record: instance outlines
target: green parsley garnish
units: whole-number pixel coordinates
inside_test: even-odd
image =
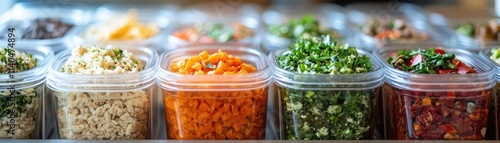
[[[283,54],[277,57],[279,66],[284,69],[290,71],[305,74],[351,74],[368,72],[372,69],[372,65],[370,61],[370,58],[365,55],[359,55],[355,48],[346,44],[339,44],[338,42],[334,41],[328,36],[317,37],[309,39],[298,39],[293,45],[289,47],[290,51]]]

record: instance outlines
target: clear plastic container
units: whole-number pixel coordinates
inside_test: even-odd
[[[405,48],[408,50],[421,48],[428,49],[437,46],[433,45],[413,44],[399,47],[387,47],[383,49],[378,49],[374,51],[380,63],[382,61],[385,68],[385,75],[386,83],[383,87],[384,105],[388,135],[388,139],[407,140],[483,140],[487,131],[488,110],[491,96],[493,92],[494,80],[494,68],[487,64],[485,60],[477,55],[467,51],[455,48],[443,47],[444,51],[447,53],[455,54],[456,58],[469,66],[472,66],[479,73],[465,74],[415,74],[407,72],[394,68],[386,62],[393,52],[394,53]]]
[[[69,74],[60,72],[61,68],[71,56],[71,51],[67,50],[62,52],[57,56],[56,61],[50,68],[47,77],[47,82],[48,92],[53,103],[52,108],[57,120],[57,129],[60,139],[93,140],[107,140],[128,139],[132,140],[149,139],[150,135],[152,115],[152,95],[154,91],[155,67],[158,55],[154,50],[146,47],[139,47],[131,46],[129,47],[119,47],[134,53],[135,57],[144,65],[144,69],[136,73],[95,75],[75,74]]]
[[[495,68],[495,80],[496,78],[495,94],[491,101],[491,106],[490,110],[491,110],[490,114],[494,114],[489,117],[489,122],[488,126],[492,127],[492,126],[496,127],[493,129],[488,129],[488,131],[493,133],[488,133],[488,136],[489,135],[493,134],[491,138],[497,140],[499,139],[500,135],[499,128],[500,130],[500,105],[498,100],[500,99],[500,65],[490,58],[490,56],[492,56],[491,50],[500,48],[500,46],[492,46],[490,47],[486,47],[482,50],[480,54],[483,58],[487,59],[488,63]]]
[[[252,4],[240,3],[234,7],[232,6],[228,9],[224,9],[226,8],[223,2],[219,3],[216,2],[212,3],[200,3],[187,7],[186,9],[179,13],[179,17],[183,17],[177,21],[177,27],[167,36],[168,42],[167,51],[173,50],[173,49],[181,47],[185,47],[201,45],[217,45],[221,43],[240,45],[253,48],[257,46],[260,41],[258,33],[260,33],[260,19],[259,15],[260,7],[256,5]],[[236,40],[235,39],[231,39],[225,42],[209,41],[200,42],[201,39],[196,42],[189,42],[174,36],[174,33],[191,28],[194,28],[195,25],[206,24],[208,23],[215,24],[222,24],[226,26],[231,27],[231,29],[236,29],[230,25],[236,24],[240,24],[250,30],[252,34],[245,38],[240,39]]]
[[[371,51],[377,48],[381,48],[385,46],[392,45],[416,44],[419,43],[433,43],[436,41],[443,42],[443,36],[439,34],[435,28],[429,23],[428,14],[421,10],[417,7],[412,5],[405,4],[395,9],[361,9],[367,7],[359,7],[357,8],[353,6],[348,7],[349,10],[346,13],[347,16],[352,29],[353,29],[353,33],[356,33],[353,39],[354,43],[361,43],[361,47],[365,47]],[[393,40],[387,39],[378,39],[363,32],[360,27],[373,20],[378,21],[388,21],[403,20],[408,27],[412,30],[419,35],[425,35],[427,39],[418,39],[406,38]]]
[[[15,49],[21,52],[25,52],[33,55],[33,57],[37,59],[38,65],[34,68],[21,72],[10,74],[0,74],[0,101],[2,102],[2,106],[0,106],[0,139],[38,139],[42,138],[43,120],[42,116],[44,111],[42,110],[43,106],[43,99],[45,95],[44,89],[45,85],[45,77],[48,68],[53,60],[54,56],[52,49],[50,47],[40,46],[16,46]]]
[[[475,37],[470,37],[466,35],[463,35],[457,32],[456,31],[456,27],[460,24],[464,24],[471,23],[475,25],[476,27],[481,24],[487,24],[491,21],[496,21],[500,26],[500,19],[494,16],[482,16],[464,15],[450,16],[446,17],[440,14],[434,13],[431,17],[432,23],[437,26],[440,33],[449,37],[450,41],[459,45],[465,47],[473,52],[480,52],[481,48],[482,47],[494,45],[498,45],[499,41],[497,40],[491,40],[483,39]],[[474,29],[475,33],[478,31]]]
[[[127,46],[131,45],[138,46],[146,46],[154,48],[159,53],[163,53],[163,48],[161,43],[165,36],[171,29],[175,23],[174,17],[179,8],[178,6],[171,4],[163,4],[159,5],[147,4],[136,5],[122,4],[106,4],[97,8],[94,15],[95,19],[90,23],[86,25],[79,31],[74,39],[76,44],[86,44],[95,43],[103,45],[111,44],[117,46]],[[137,10],[139,22],[144,23],[151,23],[160,28],[160,31],[153,36],[146,39],[140,40],[113,40],[105,41],[90,39],[83,37],[83,35],[90,27],[98,25],[113,19],[113,17],[119,14],[126,14],[129,9],[133,9]]]
[[[341,39],[348,41],[347,38],[351,37],[351,32],[348,28],[345,23],[346,19],[341,7],[336,5],[330,4],[320,4],[316,5],[312,4],[295,5],[289,4],[281,4],[277,5],[274,5],[270,7],[264,12],[262,17],[264,22],[265,34],[263,35],[262,48],[265,53],[269,53],[277,49],[286,49],[291,44],[292,40],[271,34],[267,28],[272,25],[284,24],[293,19],[297,19],[302,17],[306,15],[313,15],[315,19],[319,21],[321,28],[329,28],[333,29],[336,33],[340,35]]]
[[[165,107],[165,118],[168,139],[188,140],[201,139],[207,140],[222,139],[238,140],[242,139],[253,140],[265,139],[266,123],[266,109],[268,97],[268,88],[272,81],[267,57],[256,50],[246,47],[235,47],[227,45],[219,45],[217,46],[201,46],[178,49],[169,53],[165,53],[161,58],[157,74],[158,78],[157,83],[161,90]],[[214,53],[221,49],[229,55],[238,56],[245,63],[253,65],[258,72],[240,75],[186,75],[175,73],[169,71],[170,64],[175,61],[185,59],[205,51],[209,53]]]
[[[319,75],[303,74],[299,74],[281,69],[278,65],[276,57],[290,50],[286,49],[282,49],[275,51],[269,55],[271,61],[273,77],[277,86],[281,105],[280,109],[281,132],[281,139],[288,140],[309,140],[313,139],[320,140],[363,140],[372,139],[374,127],[376,108],[376,103],[380,88],[384,82],[383,77],[383,70],[381,66],[368,51],[357,49],[360,54],[369,56],[373,65],[371,72],[359,74],[332,75],[326,74]]]
[[[39,3],[17,3],[9,10],[0,16],[0,28],[3,29],[11,28],[8,23],[11,22],[18,21],[22,23],[13,28],[16,28],[15,32],[16,38],[16,45],[24,46],[47,46],[52,47],[55,54],[65,49],[71,45],[71,37],[74,36],[79,29],[90,21],[92,14],[88,7],[84,5],[78,4],[60,4],[54,5]],[[60,19],[64,22],[74,25],[70,30],[65,33],[62,37],[50,39],[22,39],[23,28],[16,27],[19,26],[24,26],[28,27],[28,21],[31,20],[38,19],[39,18],[56,18]],[[0,41],[7,41],[7,39],[0,39]],[[3,34],[8,34],[6,33],[0,33]]]

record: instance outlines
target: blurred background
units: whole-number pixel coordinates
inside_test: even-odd
[[[254,3],[265,7],[273,4],[286,3],[318,3],[322,2],[338,4],[342,6],[355,5],[358,3],[376,3],[369,6],[380,7],[391,7],[391,4],[402,2],[414,3],[423,6],[428,10],[432,12],[437,12],[446,15],[498,15],[499,12],[495,12],[495,6],[500,5],[498,0],[122,0],[118,1],[110,0],[2,0],[2,5],[0,5],[0,11],[4,11],[10,7],[16,2],[20,2],[31,1],[29,2],[37,1],[44,4],[52,4],[75,3],[83,3],[93,5],[93,4],[98,5],[105,3],[173,3],[184,7],[194,3],[211,1],[216,2],[220,1],[236,2]]]

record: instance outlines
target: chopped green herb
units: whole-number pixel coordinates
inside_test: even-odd
[[[359,55],[355,48],[346,44],[340,44],[328,37],[330,36],[326,36],[322,38],[317,37],[310,39],[300,39],[291,46],[290,47],[290,52],[284,54],[278,57],[278,65],[285,70],[306,74],[349,74],[369,72],[372,66],[370,58],[364,55]]]
[[[343,140],[370,139],[372,134],[374,117],[374,109],[375,103],[378,93],[378,88],[365,90],[336,90],[337,86],[327,85],[320,85],[323,87],[327,86],[333,90],[306,90],[311,85],[295,85],[297,88],[278,86],[282,100],[284,132],[284,138],[290,140]],[[355,48],[345,44],[340,44],[327,36],[297,39],[289,49],[291,50],[277,57],[278,65],[283,69],[293,72],[304,74],[320,74],[324,75],[337,74],[353,74],[370,72],[372,69],[372,64],[369,57],[359,54]],[[305,89],[296,89],[298,88],[307,88]]]
[[[211,69],[215,69],[216,67],[216,65],[211,64],[213,63],[208,62],[207,64],[206,62],[206,68]]]

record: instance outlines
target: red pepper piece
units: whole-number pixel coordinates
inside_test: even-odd
[[[450,124],[446,124],[440,127],[447,133],[454,134],[457,132],[454,127]]]
[[[410,62],[411,64],[411,66],[417,65],[418,63],[422,62],[422,55],[420,54],[415,55],[413,58],[412,58]]]
[[[462,62],[460,60],[454,59],[453,58],[452,63],[458,67],[464,66],[468,66],[466,65]]]
[[[439,48],[438,48],[434,50],[436,52],[434,53],[445,54],[444,50]]]

